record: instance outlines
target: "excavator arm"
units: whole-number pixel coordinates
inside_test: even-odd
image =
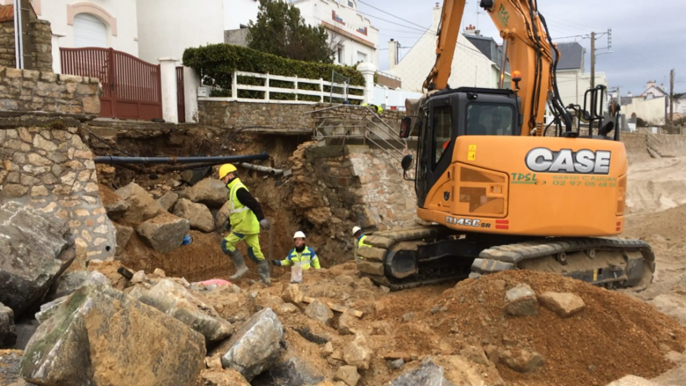
[[[571,125],[568,115],[562,106],[555,85],[552,49],[556,50],[549,39],[544,19],[538,12],[535,0],[481,0],[480,5],[486,10],[498,29],[504,41],[505,53],[509,59],[513,79],[517,84],[513,85],[521,99],[520,109],[526,129],[521,131],[522,135],[541,134],[543,129],[545,106],[550,91],[556,101],[553,105],[557,113],[562,116],[565,124],[569,129]],[[447,87],[454,55],[457,43],[466,0],[444,0],[438,34],[435,64],[422,86],[427,90],[439,90]]]

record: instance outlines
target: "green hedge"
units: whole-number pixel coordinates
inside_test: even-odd
[[[350,79],[350,84],[356,86],[364,86],[365,82],[361,73],[353,67],[301,61],[289,59],[243,47],[225,44],[215,44],[202,47],[186,49],[183,56],[183,64],[198,71],[204,84],[212,85],[219,88],[212,91],[212,96],[230,96],[233,71],[241,71],[284,76],[297,76],[301,78],[331,80],[332,70]],[[263,98],[263,92],[239,90],[239,98]],[[269,99],[286,100],[294,100],[296,95],[271,93]],[[290,82],[271,80],[271,87],[294,88],[294,84]],[[244,78],[238,80],[243,84],[264,85],[264,79]],[[319,85],[299,84],[299,89],[319,90]],[[299,95],[298,100],[306,100],[319,101],[318,97]],[[362,95],[363,91],[350,89],[349,93],[353,95]],[[325,92],[329,92],[331,87],[325,86]]]

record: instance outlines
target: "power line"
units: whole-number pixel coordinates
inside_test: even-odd
[[[359,0],[356,2],[369,6],[369,7],[398,19],[410,24],[417,26],[421,28],[425,28],[427,30],[431,29],[420,25],[413,22],[390,13],[382,9],[376,7],[363,1]]]

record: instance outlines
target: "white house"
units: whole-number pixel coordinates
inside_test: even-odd
[[[255,21],[258,13],[259,0],[223,0],[224,4],[224,30],[234,30],[239,29],[241,25],[247,25],[249,21]]]
[[[179,60],[179,65],[186,48],[224,42],[224,0],[205,0],[194,2],[183,0],[137,0],[139,58],[155,64],[159,58],[171,58]]]
[[[583,107],[585,92],[590,88],[591,82],[591,77],[590,73],[585,72],[585,50],[578,42],[569,42],[565,43],[558,43],[557,46],[560,51],[560,58],[557,67],[557,80],[560,96],[565,106],[572,104],[576,104]],[[606,76],[604,72],[595,72],[595,85],[608,85]]]
[[[334,59],[336,64],[354,65],[360,62],[371,63],[378,69],[378,48],[379,30],[371,25],[371,21],[357,11],[357,0],[295,0],[292,4],[300,9],[301,14],[307,24],[315,26],[320,25],[326,29],[336,50]]]
[[[436,57],[435,53],[437,40],[436,32],[440,22],[442,8],[437,4],[434,8],[432,25],[402,59],[397,65],[391,61],[389,73],[400,78],[402,83],[402,90],[421,92],[423,82],[434,65]],[[459,34],[451,69],[451,73],[448,83],[453,89],[461,86],[494,88],[498,86],[497,81],[499,73],[497,65],[485,55],[468,39],[464,35]]]
[[[117,50],[125,52],[137,57],[139,53],[136,0],[30,0],[38,17],[51,23],[53,37],[52,41],[53,51],[53,69],[57,72],[61,71],[59,49],[61,47],[73,48],[90,47],[111,47]],[[12,4],[13,0],[0,0],[0,4]]]
[[[338,64],[349,65],[353,66],[360,62],[364,62],[372,64],[378,68],[378,46],[379,30],[371,25],[371,21],[358,12],[356,0],[295,0],[291,3],[298,8],[306,24],[313,26],[323,26],[329,35],[331,43],[335,47],[334,62]],[[246,25],[251,21],[255,21],[258,13],[259,2],[255,0],[224,0],[225,16],[225,28],[232,32],[227,35],[227,42],[242,44],[245,37],[245,31],[239,31],[240,25]]]
[[[180,61],[185,48],[224,42],[224,0],[202,0],[202,7],[197,3],[179,0],[30,0],[38,17],[50,22],[53,35],[53,69],[57,72],[61,72],[59,48],[99,47],[115,49],[156,64],[158,58],[174,58]],[[12,4],[13,0],[0,0],[0,4]]]

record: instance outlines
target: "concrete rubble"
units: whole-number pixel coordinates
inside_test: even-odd
[[[225,184],[215,178],[206,178],[191,187],[186,189],[180,193],[179,197],[187,199],[195,203],[201,203],[213,208],[219,208],[227,202],[229,191]]]
[[[538,297],[539,303],[548,309],[554,312],[562,318],[568,317],[580,312],[585,308],[585,304],[582,298],[577,295],[570,293],[565,293],[545,292]]]
[[[14,322],[14,313],[12,309],[3,305],[4,304],[0,303],[0,349],[9,347],[13,346],[16,342],[17,338],[16,329]]]
[[[102,273],[95,271],[71,271],[63,274],[55,281],[49,294],[49,299],[53,300],[68,295],[72,293],[82,286],[91,285],[111,286],[109,280]]]
[[[19,317],[47,293],[55,280],[72,262],[75,257],[74,243],[66,221],[53,216],[47,216],[29,207],[16,202],[9,202],[0,207],[0,239],[0,289],[0,302],[14,311],[15,317]]]
[[[172,215],[166,211],[140,224],[137,230],[138,234],[146,240],[152,247],[156,251],[160,253],[168,253],[181,246],[183,239],[190,229],[190,224],[188,220]]]
[[[279,356],[281,348],[280,343],[283,338],[283,327],[278,317],[269,307],[254,314],[231,338],[227,345],[228,349],[222,356],[222,364],[224,368],[231,368],[238,371],[249,381],[266,369],[270,367]]]
[[[536,293],[526,284],[521,284],[516,287],[510,289],[505,293],[506,302],[505,311],[508,315],[515,316],[530,316],[538,314],[537,305]]]
[[[185,218],[189,221],[191,229],[196,229],[205,232],[211,232],[215,228],[212,214],[206,205],[195,203],[187,199],[182,198],[175,204],[173,214],[181,218]]]
[[[154,217],[164,210],[154,199],[150,194],[137,184],[133,182],[115,191],[116,194],[124,200],[130,206],[122,216],[122,220],[130,224],[139,224]]]
[[[139,301],[155,308],[180,321],[204,336],[208,342],[220,342],[229,337],[234,330],[233,326],[221,317],[213,307],[204,303],[201,299],[179,284],[169,279],[163,279],[149,290],[143,290],[136,295]]]
[[[206,352],[204,338],[181,322],[133,299],[121,292],[107,287],[86,286],[76,291],[46,320],[41,324],[25,350],[21,365],[21,374],[27,381],[44,385],[78,384],[183,385],[192,384],[200,374]]]

